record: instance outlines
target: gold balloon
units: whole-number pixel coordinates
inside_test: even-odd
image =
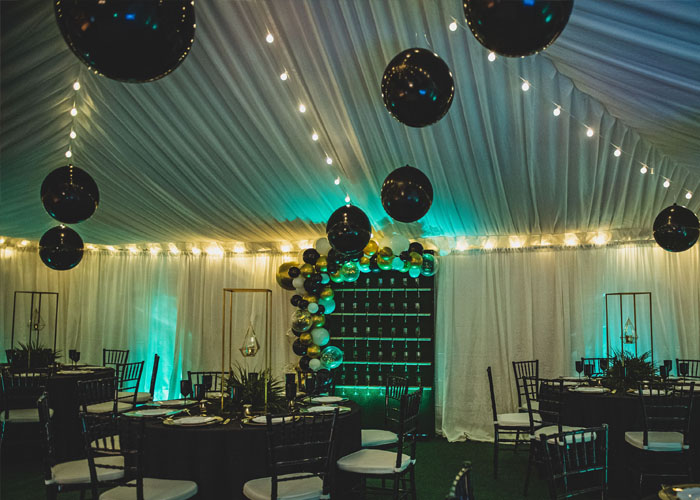
[[[310,357],[311,358],[319,358],[321,354],[321,348],[318,346],[314,344],[315,345],[310,345],[308,346],[306,355]]]
[[[313,326],[314,328],[318,327],[322,327],[325,323],[325,315],[319,314],[316,314],[312,315],[312,320]]]
[[[313,302],[318,303],[318,297],[315,296],[310,294],[306,294],[308,295],[304,295],[302,298],[310,303]]]
[[[393,256],[393,252],[391,248],[389,247],[384,247],[378,250],[378,257],[384,258],[388,258]]]
[[[378,245],[376,241],[372,240],[370,240],[367,244],[363,250],[364,255],[371,256],[375,254],[378,250]]]
[[[423,259],[421,255],[419,253],[415,252],[410,252],[409,257],[410,255],[410,261],[411,267],[421,267],[422,265]]]
[[[325,286],[321,291],[320,294],[320,298],[324,298],[329,299],[334,297],[334,293],[333,289],[329,286]]]
[[[326,272],[327,270],[327,257],[322,255],[317,260],[315,266],[317,272]]]
[[[307,346],[311,344],[312,344],[313,341],[312,336],[310,332],[303,332],[299,337],[300,343]]]
[[[314,272],[314,268],[311,264],[305,263],[300,268],[300,272],[303,277],[308,278]]]
[[[280,266],[276,275],[276,280],[280,287],[287,290],[295,290],[295,289],[292,283],[293,278],[290,277],[288,273],[289,268],[294,267],[298,267],[298,264],[295,262],[288,262],[284,263]]]
[[[364,256],[362,257],[361,257],[359,261],[359,265],[362,267],[369,266],[371,261],[370,257]]]

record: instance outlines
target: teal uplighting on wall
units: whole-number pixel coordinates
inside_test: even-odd
[[[160,358],[154,396],[155,400],[169,399],[169,393],[168,389],[170,376],[173,370],[173,365],[177,319],[177,297],[165,295],[158,295],[153,297],[150,310],[151,314],[148,330],[147,352],[145,357],[146,361],[142,378],[141,391],[148,391],[152,371],[154,354],[158,354]]]

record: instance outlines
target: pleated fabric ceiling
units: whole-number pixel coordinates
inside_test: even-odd
[[[35,240],[56,223],[44,212],[38,192],[47,173],[70,162],[90,173],[100,187],[100,206],[92,218],[76,227],[85,242],[103,245],[140,243],[239,242],[272,248],[286,241],[311,240],[321,235],[328,215],[348,199],[366,211],[376,232],[398,232],[410,237],[435,238],[449,247],[462,237],[503,237],[607,231],[617,239],[649,239],[655,215],[676,201],[698,212],[700,197],[700,3],[694,0],[644,1],[577,0],[565,32],[542,54],[521,59],[488,58],[488,51],[477,42],[465,24],[461,2],[428,0],[346,1],[288,0],[252,1],[216,0],[196,2],[196,31],[193,49],[178,69],[161,80],[145,84],[122,83],[92,74],[70,51],[58,30],[51,1],[2,2],[0,236]],[[408,128],[392,118],[383,106],[379,82],[389,60],[409,47],[429,48],[446,62],[454,74],[455,96],[451,109],[439,123],[422,129]],[[432,181],[436,198],[428,215],[415,224],[392,223],[382,209],[378,191],[386,174],[407,163],[423,170]]]

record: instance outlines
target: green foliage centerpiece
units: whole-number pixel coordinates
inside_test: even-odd
[[[621,353],[616,353],[611,361],[609,366],[601,380],[602,385],[613,390],[622,391],[626,391],[630,389],[637,390],[641,382],[646,381],[653,381],[655,377],[655,369],[649,358],[651,352],[647,352],[638,357],[623,352]]]
[[[8,359],[12,371],[17,372],[40,369],[44,369],[57,362],[60,356],[60,352],[46,347],[37,340],[33,341],[31,340],[25,344],[18,343],[19,348],[8,351]]]
[[[266,411],[270,413],[285,412],[287,407],[282,381],[273,377],[270,368],[259,372],[251,372],[237,364],[236,367],[230,369],[228,376],[224,382],[226,391],[229,395],[234,409],[238,410],[243,404],[250,404],[254,412]]]

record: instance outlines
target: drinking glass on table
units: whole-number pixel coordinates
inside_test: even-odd
[[[200,411],[202,414],[206,414],[206,408],[204,399],[205,397],[206,389],[205,385],[200,383],[201,384],[194,384],[193,388],[194,390],[194,399],[199,403],[200,407]]]
[[[664,366],[666,367],[666,371],[669,376],[671,372],[673,364],[672,360],[668,359],[666,360],[664,360]]]
[[[689,364],[686,362],[680,362],[678,368],[680,376],[684,378],[688,375],[689,369]]]
[[[575,369],[579,376],[579,378],[580,378],[584,368],[583,365],[583,361],[581,360],[579,360],[575,362]]]
[[[665,381],[668,376],[668,369],[665,365],[661,365],[660,367],[659,365],[659,373],[660,377]]]
[[[202,381],[200,382],[204,385],[205,389],[205,393],[211,392],[210,391],[212,386],[212,375],[210,374],[206,374],[202,376]],[[205,395],[206,398],[206,393]]]
[[[69,357],[73,362],[73,368],[76,369],[77,367],[77,363],[80,359],[80,352],[74,349],[70,349],[72,350],[69,350]]]
[[[604,358],[599,360],[599,367],[601,372],[605,372],[608,370],[609,366],[609,362],[607,358]]]
[[[180,391],[185,400],[185,404],[187,401],[187,396],[191,395],[192,393],[192,385],[191,380],[187,379],[184,379],[180,381]]]
[[[584,374],[587,378],[591,378],[593,373],[593,365],[589,364],[585,364],[583,368]]]

